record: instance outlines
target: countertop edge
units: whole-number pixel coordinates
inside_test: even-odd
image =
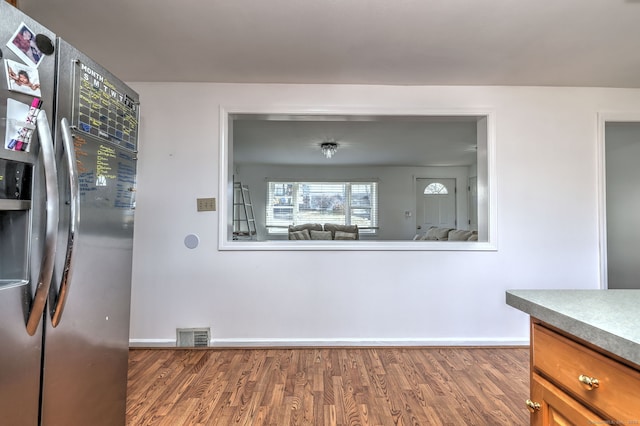
[[[532,317],[542,321],[569,333],[583,340],[591,343],[614,355],[618,356],[635,364],[640,368],[640,352],[636,343],[570,316],[562,314],[556,310],[549,308],[507,291],[506,294],[506,303],[510,306],[528,314]]]

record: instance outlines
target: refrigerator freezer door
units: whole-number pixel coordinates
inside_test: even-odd
[[[35,336],[29,336],[25,330],[25,311],[29,309],[30,291],[28,284],[24,284],[16,286],[0,288],[0,354],[0,402],[1,424],[37,426],[39,403],[40,367],[42,330],[41,327]]]
[[[17,144],[10,144],[18,122],[27,121],[11,116],[14,105],[29,107],[36,97],[43,101],[42,109],[50,114],[53,108],[55,56],[35,55],[29,51],[33,46],[17,39],[20,32],[28,37],[42,35],[39,39],[55,40],[55,34],[28,17],[4,1],[0,3],[0,104],[0,159],[22,164],[21,169],[31,171],[29,196],[20,200],[2,199],[0,203],[0,423],[11,425],[38,425],[42,342],[42,320],[35,329],[33,337],[27,333],[26,323],[32,305],[33,289],[37,280],[41,262],[45,216],[44,207],[45,195],[41,185],[43,180],[38,136],[34,133],[30,142],[19,149]],[[20,70],[27,74],[33,83],[37,79],[40,86],[35,90],[12,79],[12,74],[20,75]],[[49,123],[53,117],[49,114]]]

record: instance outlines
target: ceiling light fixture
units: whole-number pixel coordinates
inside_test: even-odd
[[[335,154],[338,148],[338,144],[334,142],[325,142],[321,144],[321,150],[324,156],[328,159],[332,158]]]

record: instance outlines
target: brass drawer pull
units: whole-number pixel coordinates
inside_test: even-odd
[[[584,375],[580,375],[578,379],[583,385],[585,389],[590,390],[592,390],[599,387],[599,383],[598,379],[590,377]]]
[[[525,402],[530,412],[533,413],[536,411],[538,411],[542,408],[541,407],[540,403],[534,402],[529,399],[528,398]]]

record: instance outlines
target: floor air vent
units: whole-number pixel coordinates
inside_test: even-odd
[[[210,328],[187,328],[183,329],[177,329],[177,347],[208,347],[210,340]]]

